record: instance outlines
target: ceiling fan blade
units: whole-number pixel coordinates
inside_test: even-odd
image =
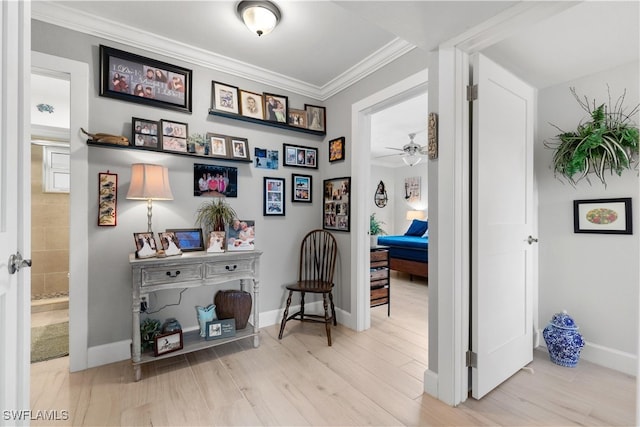
[[[391,147],[385,147],[383,148],[393,150],[400,151],[405,151],[401,148]]]
[[[388,154],[374,157],[375,159],[380,158],[395,156],[401,156],[405,154],[403,153],[395,153],[393,154]]]

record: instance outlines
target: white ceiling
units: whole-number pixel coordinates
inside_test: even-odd
[[[545,87],[636,60],[639,52],[639,10],[637,1],[590,1],[576,4],[564,2],[464,1],[275,1],[282,12],[282,21],[271,34],[261,37],[252,34],[236,16],[237,1],[175,1],[37,1],[32,3],[32,16],[37,19],[125,44],[135,39],[135,46],[148,51],[244,77],[320,100],[324,100],[412,49],[421,49],[426,53],[439,45],[488,20],[517,15],[514,10],[562,3],[566,10],[535,25],[517,25],[511,37],[485,49],[484,53],[538,88]],[[426,100],[411,99],[404,108],[398,106],[376,114],[375,155],[382,155],[377,146],[401,146],[408,142],[408,133],[417,132],[416,143],[426,143]],[[399,156],[388,157],[397,161]]]

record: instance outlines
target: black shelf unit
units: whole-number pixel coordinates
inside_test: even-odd
[[[312,135],[319,136],[325,136],[327,132],[321,131],[317,131],[309,129],[293,126],[285,123],[263,120],[231,113],[223,112],[210,109],[209,114],[213,116],[221,117],[245,122],[258,124],[266,126],[288,130]]]

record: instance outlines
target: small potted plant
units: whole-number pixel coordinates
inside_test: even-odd
[[[196,222],[198,224],[204,229],[208,231],[225,231],[225,225],[229,224],[238,217],[235,211],[223,198],[215,198],[210,201],[204,203],[198,208]]]
[[[377,245],[377,235],[383,235],[388,234],[380,227],[385,223],[375,218],[375,213],[370,214],[370,232],[371,246]]]
[[[623,105],[626,92],[612,105],[603,104],[596,106],[595,100],[592,106],[586,98],[582,100],[576,93],[575,88],[570,88],[571,92],[578,103],[589,115],[589,120],[579,123],[575,131],[564,131],[553,124],[561,133],[557,135],[554,142],[545,142],[546,147],[555,150],[553,158],[553,169],[556,176],[563,176],[573,185],[584,178],[590,183],[588,173],[594,173],[606,187],[605,173],[621,175],[624,169],[632,169],[632,164],[637,162],[639,133],[638,129],[633,123],[631,118],[638,113],[639,105],[628,112],[624,110]]]

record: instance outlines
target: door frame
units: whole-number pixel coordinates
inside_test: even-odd
[[[70,79],[70,169],[72,178],[70,190],[69,259],[69,366],[71,373],[88,368],[88,256],[89,244],[88,232],[89,222],[86,214],[87,208],[86,203],[89,199],[88,176],[88,147],[84,141],[80,128],[88,129],[89,115],[89,65],[81,62],[33,51],[31,51],[31,69],[41,73],[52,72],[69,75]],[[27,239],[32,237],[29,229]]]

